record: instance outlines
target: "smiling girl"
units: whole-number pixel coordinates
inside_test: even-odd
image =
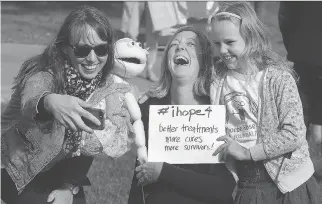
[[[215,151],[214,155],[221,153],[226,160],[226,165],[238,180],[238,188],[235,203],[245,204],[254,203],[268,204],[270,203],[279,204],[321,203],[321,199],[317,184],[313,176],[314,168],[308,152],[308,144],[305,138],[306,132],[302,110],[302,106],[295,81],[292,75],[292,71],[287,67],[285,61],[272,52],[265,27],[257,17],[255,12],[248,2],[238,2],[224,5],[210,18],[211,28],[210,34],[220,58],[216,65],[216,70],[210,92],[211,100],[214,105],[220,104],[225,105],[227,110],[226,131],[227,135],[217,139],[226,142]]]

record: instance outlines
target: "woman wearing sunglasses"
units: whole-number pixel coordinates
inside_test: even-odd
[[[114,53],[113,48],[114,41],[113,30],[107,18],[101,12],[94,8],[86,6],[81,6],[67,16],[52,44],[48,45],[42,54],[32,57],[23,64],[16,78],[11,99],[6,109],[1,116],[1,156],[2,168],[1,189],[2,199],[8,204],[31,203],[35,204],[48,202],[59,204],[86,203],[82,187],[90,184],[86,175],[94,159],[83,155],[73,156],[79,144],[82,130],[92,134],[93,130],[84,123],[82,117],[92,121],[95,125],[100,125],[100,121],[85,108],[92,108],[86,100],[99,89],[106,87],[109,83],[109,74],[113,66]]]

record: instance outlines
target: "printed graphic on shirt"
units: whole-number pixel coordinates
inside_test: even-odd
[[[236,140],[242,145],[248,148],[255,145],[257,137],[257,125],[258,104],[245,94],[246,93],[239,92],[232,92],[224,95],[223,101],[226,108],[226,133]]]

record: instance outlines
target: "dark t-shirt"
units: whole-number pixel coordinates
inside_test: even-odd
[[[158,182],[148,185],[143,188],[145,197],[145,204],[165,204],[163,203],[172,204],[182,203],[189,204],[203,204],[207,203],[218,204],[229,204],[233,202],[232,193],[235,186],[235,181],[232,175],[223,163],[219,164],[191,164],[175,165],[164,163],[159,178]],[[144,103],[140,105],[146,136],[146,141],[148,141],[149,113],[149,105],[165,105],[170,104],[169,96],[162,99],[151,98]],[[138,181],[136,178],[136,174],[134,174],[129,198],[128,204],[132,204],[143,203],[143,193],[141,187],[137,186]]]

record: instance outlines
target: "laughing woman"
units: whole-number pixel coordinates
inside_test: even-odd
[[[83,123],[82,116],[99,125],[100,121],[84,108],[92,107],[86,100],[95,93],[97,89],[102,88],[108,85],[108,77],[113,65],[114,55],[113,46],[114,42],[113,31],[107,18],[101,12],[94,8],[86,6],[81,6],[67,16],[52,44],[47,47],[42,54],[27,60],[23,65],[16,78],[12,96],[6,109],[1,116],[1,161],[3,165],[1,183],[1,199],[8,204],[17,204],[24,203],[43,204],[48,202],[58,204],[76,204],[86,203],[82,187],[90,184],[86,175],[93,161],[92,157],[82,155],[78,156],[82,130],[92,134],[92,129]]]
[[[200,164],[174,165],[166,163],[156,163],[148,162],[136,167],[136,172],[133,179],[129,200],[129,204],[143,203],[143,199],[146,204],[175,204],[179,203],[192,204],[203,204],[207,203],[226,204],[232,203],[232,192],[236,183],[230,172],[226,169],[225,164]],[[163,73],[159,84],[148,92],[149,99],[141,105],[142,117],[146,133],[148,133],[149,121],[149,105],[203,105],[210,104],[209,93],[210,78],[213,70],[211,44],[207,37],[199,31],[191,27],[183,27],[175,33],[166,48],[162,64]],[[138,185],[144,187],[142,192]],[[145,139],[148,140],[148,134]]]

